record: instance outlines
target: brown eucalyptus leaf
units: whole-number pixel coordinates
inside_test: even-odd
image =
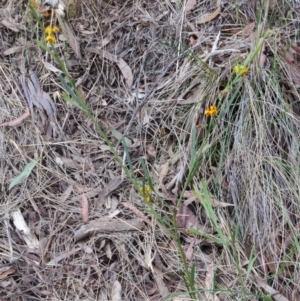
[[[11,274],[13,274],[15,271],[15,269],[9,266],[5,267],[1,267],[0,270],[0,280],[3,280],[4,279]]]
[[[25,113],[21,115],[21,116],[10,121],[2,124],[0,126],[16,126],[20,125],[23,121],[24,120],[30,116],[29,108],[26,108],[26,109]]]
[[[77,230],[75,232],[74,237],[75,241],[81,240],[82,239],[94,233],[113,233],[120,232],[135,231],[140,230],[143,228],[143,224],[140,220],[136,219],[128,220],[122,220],[118,219],[114,220],[107,218],[101,218],[89,222],[89,223],[82,226]]]
[[[196,0],[187,0],[186,9],[185,8],[186,12],[187,12],[191,11],[194,7],[196,4]]]
[[[102,190],[99,194],[97,202],[99,207],[103,202],[103,199],[113,191],[119,187],[123,182],[123,179],[120,177],[116,177],[112,179],[111,180]]]
[[[267,284],[267,282],[257,277],[256,278],[256,282],[267,294],[271,295],[273,300],[278,301],[289,301],[288,299],[277,291]]]
[[[133,76],[131,68],[128,65],[122,58],[118,58],[117,56],[105,51],[98,47],[89,47],[91,48],[87,48],[87,51],[101,55],[102,57],[115,63],[116,63],[125,79],[128,88],[131,88],[133,84]]]
[[[87,223],[89,219],[89,207],[88,200],[85,194],[83,194],[82,197],[82,219],[83,223]]]
[[[82,56],[80,50],[80,45],[76,37],[74,32],[70,26],[64,21],[63,21],[61,17],[58,17],[58,20],[63,33],[67,39],[68,42],[70,46],[76,55],[78,59],[82,59]]]
[[[207,13],[202,16],[201,17],[200,19],[196,20],[196,23],[199,24],[203,24],[208,22],[212,20],[218,16],[221,12],[220,0],[218,0],[217,9],[211,13]]]

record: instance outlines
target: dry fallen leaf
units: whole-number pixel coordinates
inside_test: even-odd
[[[131,70],[127,63],[121,58],[119,58],[115,55],[112,54],[97,47],[89,47],[91,48],[87,48],[87,51],[98,54],[104,58],[116,63],[118,66],[120,70],[126,81],[128,88],[131,88],[133,84],[133,75]]]
[[[194,247],[196,243],[196,241],[198,240],[194,239],[193,240],[189,245],[186,251],[185,250],[185,255],[188,261],[189,259],[189,262],[192,258],[194,253]]]
[[[256,277],[256,281],[259,286],[268,294],[272,296],[273,300],[278,301],[289,301],[289,300],[277,291],[270,286],[263,280]]]
[[[300,54],[300,47],[296,46],[298,45],[292,44],[291,47],[293,50],[299,54]]]
[[[184,205],[186,205],[186,206],[199,199],[197,197],[192,191],[185,191],[184,196],[185,197],[188,199],[184,201]],[[210,203],[211,203],[213,207],[224,207],[222,208],[229,207],[234,207],[235,205],[230,203],[222,202],[219,201],[215,199],[210,198]]]
[[[73,249],[73,250],[60,253],[60,254],[49,262],[48,261],[47,265],[56,265],[61,261],[73,255],[74,254],[75,254],[81,250],[82,250],[82,247],[77,247],[79,248]]]
[[[89,207],[88,200],[85,194],[83,194],[82,197],[82,219],[83,223],[87,223],[89,218]]]
[[[236,205],[232,204],[223,202],[221,202],[215,199],[210,199],[210,201],[213,207],[223,207],[221,208],[229,207],[233,207]]]
[[[196,20],[196,23],[199,24],[203,24],[208,22],[212,20],[218,16],[221,12],[221,8],[220,3],[221,5],[221,0],[218,0],[217,3],[217,9],[211,13],[207,13],[202,16],[201,17],[200,19]]]
[[[121,202],[121,203],[124,207],[129,209],[145,222],[149,225],[151,226],[152,225],[150,220],[139,210],[133,205],[129,203],[125,202]]]
[[[159,172],[159,186],[161,185],[163,180],[167,174],[169,170],[169,161],[168,161],[162,165]]]
[[[60,202],[65,202],[70,195],[73,190],[73,185],[70,185],[62,194],[59,199]]]
[[[21,30],[26,30],[26,27],[24,25],[16,23],[10,18],[9,19],[5,19],[1,20],[1,22],[0,23],[5,26],[11,30],[15,32],[19,32]]]
[[[120,177],[116,177],[112,179],[111,180],[102,190],[99,194],[97,201],[98,205],[99,206],[100,206],[105,202],[104,198],[116,189],[123,183],[123,179]]]
[[[5,56],[13,54],[19,52],[23,51],[25,49],[29,50],[28,49],[30,48],[35,47],[37,46],[32,43],[28,42],[25,43],[21,46],[14,46],[9,48],[3,52],[3,56],[4,54]]]
[[[112,301],[121,301],[122,287],[119,281],[117,280],[116,279],[112,287],[111,298]]]
[[[5,267],[1,267],[0,270],[0,280],[1,280],[5,279],[8,275],[13,274],[15,271],[15,269],[9,266]]]
[[[1,124],[0,126],[16,126],[20,125],[23,121],[24,120],[30,116],[30,112],[28,107],[27,107],[24,114],[17,118],[5,123]]]
[[[162,297],[165,297],[169,295],[169,291],[168,288],[164,282],[163,277],[164,273],[158,269],[154,267],[153,268],[153,272],[155,281],[157,285],[159,292]]]
[[[60,17],[58,17],[58,20],[63,33],[67,39],[68,42],[70,46],[76,55],[78,59],[81,59],[82,57],[80,50],[80,46],[75,34],[70,26]]]
[[[16,228],[19,232],[23,238],[30,250],[33,251],[38,252],[39,250],[39,242],[35,235],[31,233],[31,232],[24,219],[22,215],[20,210],[18,210],[14,212],[13,211],[12,216],[13,222]]]
[[[54,103],[49,94],[41,90],[38,80],[37,76],[34,72],[30,70],[28,76],[24,75],[24,74],[20,76],[20,82],[22,86],[25,96],[27,102],[29,107],[32,118],[34,120],[33,106],[35,106],[42,110],[46,112],[51,121],[55,121],[56,112],[56,108]]]
[[[177,223],[178,227],[188,229],[192,228],[197,229],[198,223],[198,219],[192,211],[186,206],[185,205],[181,205],[177,213],[176,220],[177,218]]]
[[[254,29],[256,25],[256,23],[254,22],[250,22],[252,23],[247,24],[241,31],[236,34],[240,36],[241,36],[245,39],[247,39],[252,34]]]
[[[65,157],[61,156],[59,157],[55,157],[55,161],[58,165],[68,167],[66,168],[78,169],[82,170],[82,169],[86,170],[85,166],[83,164],[79,163],[75,160]]]
[[[214,291],[214,267],[215,266],[211,265],[207,267],[207,271],[205,281],[205,286],[206,290],[205,294],[208,301],[219,301],[219,299],[216,295]]]
[[[58,74],[58,75],[64,72],[62,71],[54,66],[54,65],[48,62],[44,61],[43,62],[43,63],[46,69],[48,69],[48,70]]]
[[[75,241],[81,240],[82,239],[94,233],[109,233],[129,231],[134,231],[139,230],[143,228],[143,224],[140,220],[136,219],[123,221],[124,220],[114,220],[107,218],[102,218],[91,221],[87,224],[82,226],[77,230],[75,232],[74,237]]]
[[[192,10],[196,4],[196,0],[187,0],[187,2],[186,6],[185,11],[188,12]]]
[[[300,68],[296,62],[294,61],[293,54],[292,55],[291,51],[286,51],[285,54],[285,60],[287,64],[287,65],[285,68],[285,72],[286,72],[289,79],[291,81],[298,86],[300,86]]]

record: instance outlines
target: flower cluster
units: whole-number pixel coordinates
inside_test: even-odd
[[[48,26],[45,28],[45,32],[46,36],[45,39],[47,43],[55,44],[54,43],[56,42],[56,38],[55,38],[54,34],[58,34],[60,32],[60,28],[57,26]]]
[[[216,106],[212,106],[208,107],[205,111],[205,116],[209,117],[214,116],[216,116],[218,114],[218,110]]]
[[[248,75],[249,71],[249,68],[243,65],[238,65],[234,66],[233,70],[236,75],[243,77],[247,75]]]
[[[140,189],[139,189],[141,194],[144,198],[146,202],[150,202],[152,199],[150,192],[151,194],[151,187],[149,185],[145,185],[145,186],[140,187]]]

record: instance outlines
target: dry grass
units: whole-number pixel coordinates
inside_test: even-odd
[[[199,1],[188,14],[185,5],[175,2],[82,1],[79,15],[67,21],[80,42],[83,58],[78,59],[66,40],[60,40],[55,46],[61,60],[65,62],[82,98],[113,145],[118,145],[117,153],[128,168],[131,164],[139,186],[149,175],[155,189],[150,207],[129,180],[90,118],[81,110],[64,101],[62,95],[64,87],[57,74],[46,68],[45,61],[60,69],[55,58],[38,46],[36,41],[45,39],[41,24],[48,25],[44,17],[39,24],[31,13],[27,1],[7,0],[0,3],[0,18],[14,23],[13,30],[0,23],[0,108],[0,124],[22,115],[28,105],[18,77],[31,70],[37,74],[41,88],[51,96],[56,106],[56,121],[51,121],[44,110],[34,107],[34,121],[29,118],[16,127],[1,127],[0,136],[0,199],[2,227],[0,234],[0,300],[120,300],[190,300],[183,278],[184,262],[173,236],[172,209],[177,208],[175,219],[179,228],[180,242],[190,265],[195,264],[195,286],[198,300],[269,300],[284,296],[289,300],[300,300],[299,271],[299,156],[300,108],[299,103],[300,71],[300,52],[293,45],[300,45],[298,28],[300,20],[299,5],[297,1],[250,1],[221,1],[222,14],[200,25],[203,14],[215,12],[218,1]],[[74,236],[82,227],[82,193],[87,196],[89,205],[89,220],[105,220],[111,214],[115,215],[112,220],[118,223],[135,221],[143,211],[147,220],[142,227],[123,232],[113,227],[90,234],[83,240],[75,241]],[[127,63],[133,74],[133,86],[129,88],[126,79],[117,64],[89,51],[88,47],[98,47],[121,58]],[[31,250],[12,220],[13,212],[19,210],[38,241],[39,249]],[[9,190],[9,184],[32,159],[39,159],[37,166],[23,183]],[[133,146],[129,148],[130,160],[126,160],[124,149],[108,129],[113,128],[123,134],[128,129],[126,137],[132,140]],[[249,75],[239,79],[232,74],[233,67],[257,51],[249,65]],[[217,105],[219,113],[217,117],[207,118],[203,112],[209,105]],[[210,195],[199,202],[192,190],[196,186],[204,196],[203,179]],[[269,28],[269,34],[263,43],[263,37]],[[177,202],[183,195],[181,207]],[[202,204],[207,200],[214,206]],[[148,169],[145,173],[142,160]]]

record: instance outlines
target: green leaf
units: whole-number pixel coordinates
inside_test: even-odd
[[[9,189],[9,190],[13,188],[15,186],[23,182],[30,174],[33,168],[34,168],[38,161],[32,161],[26,165],[24,169],[18,176],[14,178],[10,184]]]
[[[112,128],[110,130],[113,136],[117,139],[122,141],[123,139],[124,138],[124,144],[125,143],[127,147],[131,147],[132,145],[132,144],[131,140],[125,137],[118,131]]]

